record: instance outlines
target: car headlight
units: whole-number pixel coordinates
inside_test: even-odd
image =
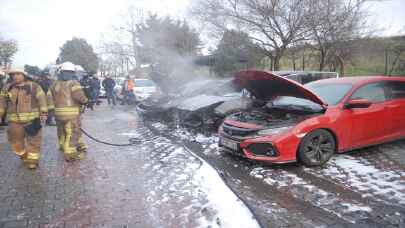
[[[288,126],[286,127],[274,128],[270,129],[266,129],[258,131],[258,133],[257,134],[262,136],[267,135],[275,135],[279,134],[283,132],[285,132],[292,129],[294,127],[292,126]]]

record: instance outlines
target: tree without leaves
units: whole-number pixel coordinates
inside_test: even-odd
[[[279,70],[280,66],[280,60],[289,46],[294,43],[304,40],[308,35],[309,30],[305,23],[309,13],[308,4],[308,0],[199,0],[191,12],[198,17],[201,21],[208,22],[216,28],[224,31],[230,28],[236,28],[246,32],[261,48],[264,54],[273,60],[274,70]]]
[[[18,46],[16,41],[14,40],[6,40],[0,37],[0,67],[8,68],[11,64],[14,56],[18,50]]]
[[[99,64],[97,55],[94,52],[93,48],[85,39],[79,38],[74,37],[73,39],[66,42],[61,48],[59,56],[61,62],[69,61],[77,65],[81,66],[88,72],[93,72],[93,73],[97,72],[98,66]]]
[[[310,13],[307,21],[307,25],[311,32],[311,47],[319,53],[319,70],[322,71],[327,64],[333,65],[335,69],[338,64],[342,76],[344,73],[344,64],[346,59],[352,54],[349,45],[350,41],[358,39],[366,34],[365,24],[366,16],[363,10],[366,0],[310,0],[309,5]]]
[[[391,76],[394,72],[395,71],[405,71],[405,36],[399,36],[397,37],[393,37],[387,41],[387,43],[385,49],[387,61],[386,72],[387,70],[386,75]]]
[[[112,42],[107,42],[104,46],[106,52],[119,59],[126,59],[127,63],[134,67],[136,69],[140,68],[141,63],[137,29],[144,21],[144,11],[131,6],[124,15],[122,15],[123,22],[118,26],[114,26],[115,35]],[[108,48],[111,44],[114,48]],[[118,52],[115,50],[119,50]]]

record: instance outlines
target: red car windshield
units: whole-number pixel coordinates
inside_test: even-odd
[[[337,105],[351,89],[352,88],[352,84],[336,83],[331,84],[323,83],[318,83],[314,82],[316,83],[310,83],[305,85],[304,87],[310,90],[318,96],[325,102],[329,105]]]

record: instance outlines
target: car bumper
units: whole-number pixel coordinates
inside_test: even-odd
[[[299,139],[295,136],[287,137],[272,141],[265,137],[261,138],[238,138],[230,136],[225,133],[221,132],[220,135],[219,147],[228,152],[235,155],[244,157],[248,159],[253,160],[270,163],[279,164],[295,162],[297,159],[296,154],[299,143]],[[272,151],[270,153],[264,153],[263,150],[267,148]]]

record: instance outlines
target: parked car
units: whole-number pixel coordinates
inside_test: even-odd
[[[228,115],[242,110],[246,110],[257,105],[261,101],[256,101],[249,99],[250,94],[247,90],[242,90],[242,94],[245,95],[233,100],[226,101],[215,109],[215,115],[223,119]],[[305,84],[311,82],[323,79],[332,78],[339,78],[339,74],[335,72],[329,72],[307,71],[273,71],[272,74],[293,80],[301,84]]]
[[[334,78],[339,78],[339,73],[335,72],[331,72],[311,71],[273,71],[272,73],[279,76],[285,77],[289,79],[293,80],[301,84],[305,84],[314,81],[323,79]]]
[[[138,104],[138,110],[143,116],[148,118],[155,117],[171,121],[177,121],[183,126],[202,129],[205,127],[208,129],[217,129],[227,115],[260,106],[261,102],[257,99],[252,99],[251,94],[242,88],[236,88],[232,79],[208,79],[196,80],[188,83],[183,86],[179,86],[177,93],[171,94],[166,94],[160,97],[154,97]],[[338,73],[328,72],[314,72],[278,71],[273,73],[300,82],[305,82],[317,80],[329,77],[338,78]]]
[[[134,82],[135,85],[134,90],[134,94],[137,100],[137,101],[141,101],[145,100],[151,96],[153,94],[157,92],[157,88],[155,84],[152,80],[146,79],[135,79]]]
[[[243,156],[249,159],[273,163],[285,163],[299,161],[308,166],[317,166],[326,163],[335,152],[340,153],[405,137],[405,78],[397,77],[352,77],[320,80],[304,85],[288,79],[263,71],[240,72],[235,79],[239,86],[245,88],[257,98],[267,102],[263,107],[231,115],[226,118],[219,129],[220,139],[219,145],[226,150]]]

